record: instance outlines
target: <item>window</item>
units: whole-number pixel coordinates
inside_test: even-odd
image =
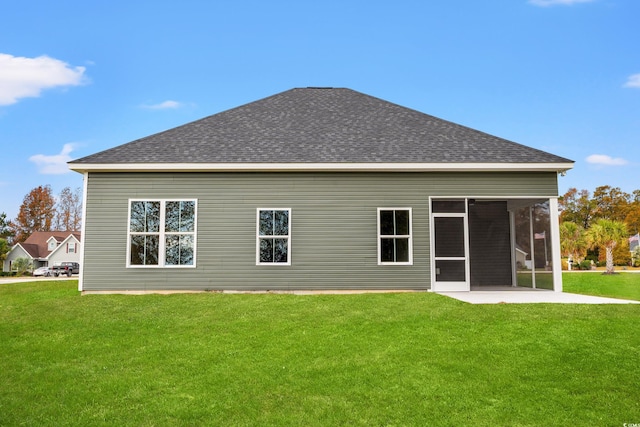
[[[53,238],[49,240],[48,246],[48,250],[51,251],[55,249],[57,245],[57,243]]]
[[[67,253],[75,253],[76,251],[76,243],[67,243]]]
[[[196,207],[196,200],[131,200],[129,206],[129,245],[127,265],[133,267],[182,267],[195,265]]]
[[[391,264],[399,264],[412,265],[412,213],[411,208],[378,208],[378,265]]]
[[[290,229],[291,209],[257,209],[257,265],[291,265],[290,242]]]

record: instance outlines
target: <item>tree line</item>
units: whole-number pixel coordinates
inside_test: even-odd
[[[565,257],[570,257],[577,266],[605,261],[608,273],[613,271],[613,265],[631,265],[640,263],[640,250],[632,254],[629,245],[629,237],[637,234],[640,230],[640,190],[635,190],[631,193],[626,193],[619,188],[606,185],[596,188],[592,194],[587,190],[578,190],[572,187],[559,199],[560,219],[561,249]]]
[[[15,219],[9,219],[4,211],[0,215],[0,246],[13,245],[23,242],[35,231],[80,231],[82,222],[82,200],[81,187],[74,190],[67,186],[55,198],[49,185],[42,185],[33,189],[25,196]],[[4,253],[0,247],[0,255]]]

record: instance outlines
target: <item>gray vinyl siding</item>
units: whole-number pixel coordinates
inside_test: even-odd
[[[557,178],[555,173],[89,173],[88,178],[84,237],[83,290],[280,290],[323,289],[430,289],[429,244],[429,196],[557,197]],[[126,268],[128,199],[197,199],[197,248],[195,268]],[[413,266],[379,266],[377,262],[377,211],[379,207],[411,207],[413,212]],[[256,266],[256,208],[291,208],[291,266]]]

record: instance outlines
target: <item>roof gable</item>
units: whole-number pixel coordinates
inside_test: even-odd
[[[35,231],[25,241],[16,245],[18,245],[33,258],[47,258],[59,245],[61,243],[69,239],[74,239],[80,242],[81,233],[73,231],[52,231],[48,232],[40,231]],[[57,247],[52,251],[49,250],[48,243],[53,238],[57,243]]]
[[[320,88],[307,88],[290,90],[95,154],[70,162],[71,169],[82,170],[91,165],[156,165],[277,164],[405,164],[409,165],[422,164],[561,164],[560,169],[570,167],[572,161],[549,153],[519,144],[348,89]]]

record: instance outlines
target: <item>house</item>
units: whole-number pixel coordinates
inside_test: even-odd
[[[547,283],[557,291],[562,290],[558,220],[558,176],[574,166],[572,161],[344,88],[296,88],[70,162],[70,168],[84,175],[84,221],[79,290],[86,292],[221,290],[286,290],[359,289],[462,291],[489,286]],[[524,273],[516,270],[516,246],[531,254],[535,268]],[[543,244],[533,236],[544,231],[548,237]]]
[[[47,266],[52,266],[57,263],[64,262],[80,262],[80,249],[81,233],[73,231],[35,231],[24,242],[15,244],[7,254],[3,264],[3,272],[11,271],[12,263],[19,258],[26,258],[31,261],[34,269]]]

